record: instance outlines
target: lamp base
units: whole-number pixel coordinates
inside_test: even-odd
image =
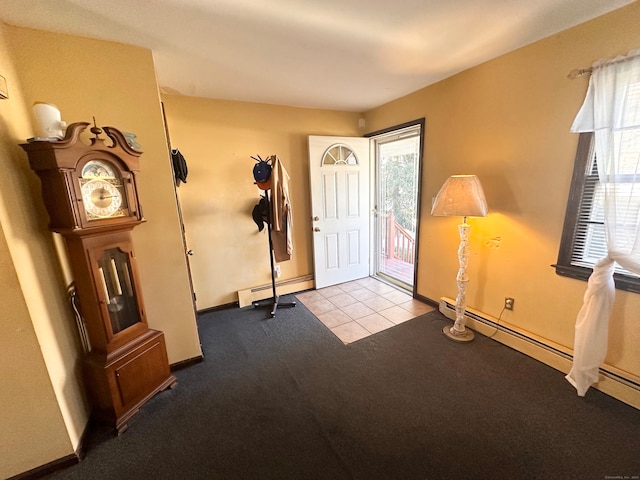
[[[446,337],[454,341],[461,342],[468,342],[472,341],[475,337],[473,331],[467,328],[462,332],[456,332],[451,325],[447,325],[443,327],[442,332]]]

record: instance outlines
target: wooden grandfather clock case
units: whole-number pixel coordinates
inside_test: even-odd
[[[91,348],[84,361],[85,382],[95,418],[111,423],[119,433],[126,429],[128,420],[155,394],[176,384],[176,378],[171,375],[163,332],[148,328],[131,234],[132,229],[145,221],[140,207],[136,182],[141,152],[131,148],[120,131],[111,127],[103,127],[110,140],[108,145],[101,136],[102,129],[95,127],[90,129],[94,135],[89,145],[80,140],[80,136],[90,123],[80,122],[69,125],[64,139],[35,141],[20,145],[28,154],[30,166],[40,177],[44,202],[50,218],[49,229],[63,235],[74,277],[81,315]]]

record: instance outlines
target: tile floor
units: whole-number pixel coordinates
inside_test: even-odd
[[[316,290],[296,294],[297,299],[308,309],[346,345],[429,312],[435,308],[414,299],[408,294],[399,289],[372,277],[366,278]]]

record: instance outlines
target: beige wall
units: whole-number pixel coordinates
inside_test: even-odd
[[[88,415],[77,373],[80,350],[64,290],[68,280],[56,254],[39,193],[39,184],[17,144],[34,133],[29,105],[36,100],[56,103],[67,122],[90,120],[136,133],[143,149],[140,191],[147,222],[134,232],[150,325],[165,331],[171,363],[200,355],[151,54],[147,50],[111,43],[0,25],[0,75],[6,76],[12,98],[0,101],[0,233],[0,342],[3,388],[0,397],[0,476],[11,476],[73,453]],[[498,317],[505,295],[516,298],[515,311],[503,313],[501,321],[545,342],[571,350],[574,323],[586,283],[557,276],[549,265],[556,261],[577,138],[567,130],[584,96],[588,79],[566,80],[568,71],[640,46],[640,6],[639,2],[529,46],[366,113],[367,132],[426,116],[426,136],[418,293],[432,299],[455,296],[457,220],[429,216],[430,200],[447,176],[457,173],[477,173],[484,184],[492,213],[484,219],[472,219],[472,250],[468,303],[472,307]],[[292,176],[295,250],[293,260],[282,264],[283,278],[296,278],[313,272],[312,263],[307,148],[307,135],[361,135],[356,114],[169,96],[164,97],[173,146],[181,149],[189,163],[189,182],[178,189],[190,246],[195,252],[192,265],[199,309],[234,302],[238,290],[270,282],[266,235],[259,233],[249,214],[260,196],[251,178],[252,155],[278,154]],[[611,327],[608,363],[634,377],[640,376],[640,330],[637,326],[640,296],[618,291]]]
[[[189,248],[194,251],[191,263],[198,310],[237,301],[237,291],[271,283],[267,230],[260,233],[251,216],[253,206],[257,204],[262,192],[254,184],[252,170],[255,163],[250,157],[260,155],[263,159],[275,153],[281,159],[291,178],[294,233],[294,253],[291,260],[281,263],[282,279],[295,278],[313,273],[313,267],[307,139],[307,135],[358,135],[358,114],[225,101],[169,95],[164,95],[163,100],[173,148],[178,148],[186,158],[189,170],[187,182],[178,188]]]
[[[23,433],[10,439],[12,451],[3,450],[0,461],[17,474],[74,452],[87,421],[88,412],[78,374],[81,351],[72,314],[67,304],[66,289],[69,279],[55,249],[62,243],[47,230],[48,219],[40,195],[39,180],[29,168],[25,153],[17,146],[36,133],[31,118],[31,105],[36,101],[46,101],[58,105],[66,122],[89,121],[95,116],[99,126],[109,125],[137,134],[143,150],[139,180],[141,202],[147,222],[134,230],[134,238],[149,326],[165,332],[169,361],[173,363],[201,356],[179,223],[171,170],[151,52],[136,47],[3,25],[3,42],[0,46],[0,61],[11,92],[11,100],[0,100],[2,162],[7,164],[0,179],[2,186],[0,218],[9,249],[9,258],[2,249],[3,264],[14,265],[26,305],[20,315],[28,313],[31,333],[35,334],[32,370],[37,370],[38,355],[46,367],[50,383],[38,381],[39,376],[20,370],[27,393],[17,398],[1,396],[0,411],[16,413],[7,427]],[[37,416],[20,402],[32,397],[45,403]],[[22,368],[12,349],[5,349],[1,364]],[[20,416],[16,410],[24,406],[26,410]],[[31,434],[38,429],[42,439]]]
[[[11,28],[17,66],[23,79],[25,95],[29,102],[42,101],[53,103],[61,110],[63,118],[66,122],[91,121],[94,116],[99,126],[113,126],[121,130],[135,133],[144,153],[141,160],[141,172],[138,178],[142,208],[147,222],[134,230],[134,240],[142,282],[142,288],[149,325],[165,332],[170,363],[199,356],[200,352],[181,236],[179,228],[173,183],[152,56],[149,50],[119,44],[19,28]]]
[[[574,324],[587,283],[558,276],[550,266],[557,258],[578,136],[568,131],[585,95],[588,77],[570,81],[566,75],[575,68],[588,67],[597,59],[626,53],[640,46],[640,2],[526,47],[373,110],[365,115],[368,129],[374,130],[417,117],[426,117],[422,214],[418,284],[418,293],[432,299],[456,296],[457,249],[458,239],[456,225],[460,219],[429,216],[431,200],[449,174],[476,173],[483,183],[490,210],[488,218],[472,219],[470,271],[467,300],[469,306],[493,316],[500,316],[505,296],[515,297],[515,309],[502,313],[502,323],[515,327],[547,343],[572,348]],[[639,295],[618,291],[611,323],[607,362],[637,379],[640,375],[640,331],[638,327]]]
[[[34,201],[34,192],[38,192],[37,180],[30,177],[28,165],[22,157],[18,143],[31,134],[29,118],[8,41],[9,30],[0,21],[0,74],[8,81],[9,99],[0,100],[0,239],[0,375],[1,381],[0,397],[0,478],[6,478],[73,453],[72,438],[77,441],[87,414],[74,366],[77,357],[75,337],[68,327],[69,313],[65,300],[65,288],[53,256],[51,237],[46,228],[46,215],[42,206]],[[47,340],[53,328],[57,332],[55,341]],[[58,403],[56,396],[63,393],[63,399]]]

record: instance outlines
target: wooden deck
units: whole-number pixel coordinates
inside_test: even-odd
[[[380,272],[413,287],[414,275],[414,264],[403,261],[399,259],[383,257],[380,259],[379,266]]]

